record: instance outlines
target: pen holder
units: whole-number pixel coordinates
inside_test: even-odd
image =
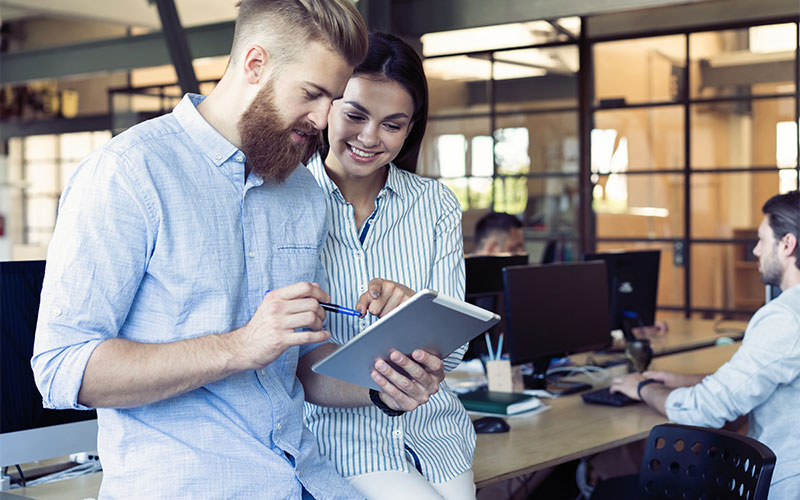
[[[489,391],[508,392],[522,392],[524,388],[521,366],[519,365],[512,367],[509,360],[497,360],[493,361],[485,361]]]

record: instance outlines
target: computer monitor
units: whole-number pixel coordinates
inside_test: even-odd
[[[585,261],[601,260],[606,263],[608,285],[610,330],[622,329],[627,340],[633,339],[632,327],[654,325],[657,298],[660,255],[660,250],[645,250],[587,254],[584,258]]]
[[[33,351],[33,344],[45,265],[45,261],[0,262],[0,466],[12,465],[68,455],[97,449],[97,430],[95,411],[65,410],[51,410],[42,407],[42,398],[35,384],[30,362]]]
[[[501,321],[493,327],[489,332],[495,346],[500,333],[505,331],[505,310],[503,296],[503,280],[502,271],[504,267],[524,265],[528,264],[528,256],[524,254],[516,255],[490,256],[469,256],[465,258],[466,286],[466,301],[483,308],[495,312],[501,316]],[[467,351],[464,356],[464,360],[474,359],[487,354],[486,343],[482,335],[471,341]]]
[[[540,388],[544,387],[546,372],[551,358],[568,354],[595,350],[607,347],[612,342],[608,326],[608,291],[606,283],[606,271],[604,262],[573,262],[544,265],[508,267],[503,270],[507,327],[505,342],[509,344],[511,364],[533,363],[534,373],[531,387]]]
[[[529,257],[525,254],[516,254],[514,255],[471,256],[465,257],[466,286],[466,296],[468,300],[470,297],[503,295],[503,280],[502,271],[505,267],[527,265]]]

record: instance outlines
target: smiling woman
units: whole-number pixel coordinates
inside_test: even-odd
[[[429,288],[462,301],[465,293],[461,209],[453,193],[440,182],[413,174],[427,119],[428,99],[426,81],[420,59],[411,47],[392,35],[372,34],[366,61],[357,66],[345,89],[342,99],[334,103],[328,118],[328,149],[310,160],[309,168],[324,192],[331,215],[330,235],[322,251],[322,261],[328,276],[330,299],[339,304],[356,304],[355,308],[372,314],[361,317],[329,315],[327,327],[333,341],[341,345],[414,294],[415,290]],[[319,449],[366,498],[476,498],[471,467],[475,443],[475,432],[462,405],[445,384],[436,385],[425,404],[405,413],[396,411],[405,395],[394,391],[372,393],[372,406],[353,404],[352,408],[335,408],[314,391],[313,374],[301,368],[311,364],[323,346],[303,357],[298,372],[306,390],[306,423],[316,436]],[[449,371],[460,362],[466,345],[436,364]],[[373,372],[372,378],[385,389],[380,373]],[[368,390],[353,385],[350,389],[365,396]]]

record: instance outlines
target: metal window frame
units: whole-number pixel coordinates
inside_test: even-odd
[[[684,296],[682,305],[659,305],[658,309],[679,311],[689,318],[693,313],[710,314],[750,314],[754,312],[737,309],[698,307],[693,304],[691,290],[692,283],[691,250],[695,244],[746,244],[752,241],[734,238],[701,238],[692,236],[691,215],[691,181],[695,174],[730,174],[787,171],[772,165],[752,165],[745,167],[723,167],[693,166],[691,160],[692,136],[692,106],[699,104],[749,102],[768,99],[794,98],[795,121],[800,120],[800,16],[782,16],[772,18],[720,23],[621,35],[588,37],[587,18],[582,17],[580,36],[575,40],[503,48],[490,51],[466,52],[431,56],[427,59],[479,54],[493,62],[495,53],[518,49],[576,45],[579,52],[577,107],[538,108],[534,110],[497,111],[493,69],[487,84],[489,112],[430,116],[429,121],[456,119],[489,118],[489,137],[493,137],[497,117],[508,115],[578,112],[579,170],[577,174],[558,172],[535,172],[519,175],[499,174],[494,161],[492,181],[508,177],[545,178],[578,178],[579,191],[577,244],[581,254],[594,251],[598,243],[620,242],[641,243],[681,243],[683,255]],[[678,105],[683,109],[684,131],[684,167],[676,169],[633,169],[623,174],[636,176],[670,174],[683,176],[683,207],[684,227],[683,236],[674,238],[634,238],[598,237],[596,233],[596,214],[592,206],[591,155],[590,142],[595,113],[618,109],[645,109]],[[691,34],[713,32],[789,23],[795,26],[796,45],[794,61],[794,92],[725,97],[695,98],[690,97],[691,57]],[[594,47],[600,43],[651,38],[672,35],[684,35],[686,65],[681,78],[683,91],[677,100],[613,105],[594,103]],[[798,127],[798,164],[794,167],[800,187],[800,127]],[[492,188],[491,209],[495,207],[495,194]],[[539,240],[548,238],[529,236],[525,240]]]

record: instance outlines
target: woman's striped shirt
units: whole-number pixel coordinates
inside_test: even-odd
[[[333,302],[352,308],[372,278],[382,278],[398,282],[416,290],[430,288],[449,296],[464,300],[465,283],[460,205],[451,191],[439,182],[404,171],[390,163],[386,184],[377,197],[375,210],[360,232],[356,226],[352,205],[346,202],[338,188],[325,171],[321,158],[317,154],[309,163],[308,167],[326,195],[330,219],[330,232],[322,253],[322,262],[327,272],[329,293]],[[409,458],[430,482],[445,482],[471,468],[475,442],[475,433],[467,414],[458,399],[443,382],[440,390],[424,405],[399,417],[388,417],[375,407],[339,408],[322,407],[305,403],[305,422],[316,436],[321,453],[329,457],[342,475],[347,476],[387,470],[407,470]],[[342,345],[376,320],[372,315],[362,318],[331,313],[328,317],[328,328],[334,341]],[[443,360],[447,372],[459,364],[466,345]]]

